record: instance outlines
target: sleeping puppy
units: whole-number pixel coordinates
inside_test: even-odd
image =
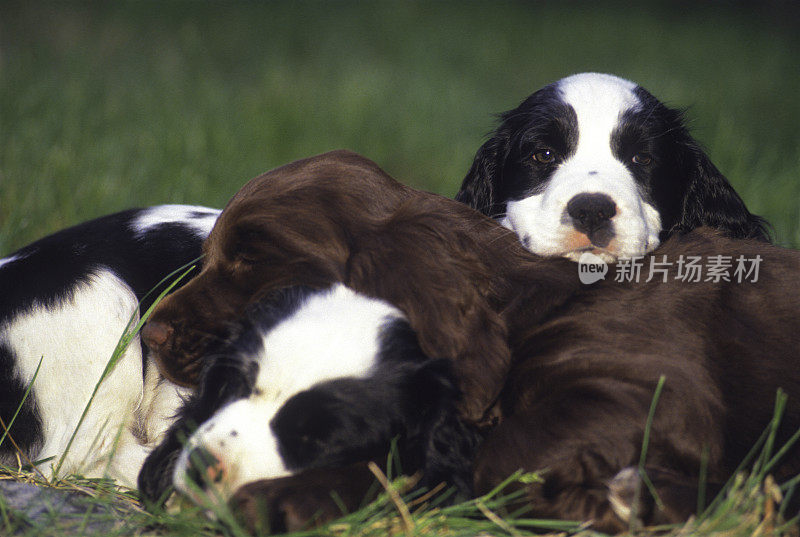
[[[10,432],[0,447],[0,464],[17,465],[16,443],[25,459],[48,461],[39,466],[48,476],[63,454],[94,388],[141,300],[145,312],[162,289],[147,295],[166,275],[201,256],[201,245],[220,212],[205,207],[166,205],[121,212],[93,220],[45,237],[0,260],[0,398],[1,438],[7,426]],[[107,465],[111,476],[132,488],[148,450],[158,442],[180,401],[176,386],[163,381],[136,337],[103,383],[60,469],[63,474],[80,473],[89,477],[102,476]],[[33,388],[21,408],[24,393],[32,381]]]
[[[227,501],[242,486],[265,479],[258,490],[271,490],[269,503],[262,493],[260,502],[272,531],[298,529],[320,508],[328,518],[342,513],[327,489],[320,487],[342,468],[348,477],[332,487],[350,510],[367,495],[372,479],[366,462],[385,464],[394,440],[401,469],[410,474],[419,470],[435,484],[444,478],[458,486],[466,496],[471,489],[470,465],[478,438],[457,427],[455,408],[457,394],[448,362],[426,357],[402,312],[392,306],[337,284],[327,289],[292,287],[278,291],[253,306],[234,337],[209,357],[197,396],[187,402],[164,443],[153,452],[142,469],[139,488],[146,498],[160,499],[172,484],[178,491],[202,504],[206,495]],[[289,484],[303,493],[288,493]],[[235,502],[244,502],[240,493]]]
[[[567,278],[545,292],[567,297],[559,308],[543,319],[536,295],[511,305],[505,314],[514,361],[498,403],[503,420],[482,445],[475,463],[475,493],[486,493],[516,469],[541,470],[545,483],[526,486],[525,503],[537,517],[592,521],[595,528],[608,532],[626,531],[632,515],[645,524],[682,523],[696,510],[705,463],[708,499],[731,477],[771,421],[779,388],[788,395],[788,403],[775,439],[776,452],[800,427],[800,289],[797,284],[800,252],[775,247],[760,241],[729,239],[711,228],[699,228],[684,235],[672,237],[645,259],[641,279],[621,282],[610,277],[576,291]],[[637,500],[632,493],[640,487],[637,467],[642,450],[648,413],[660,376],[666,380],[655,411],[645,469],[665,507],[659,509],[645,487]],[[795,443],[770,472],[780,484],[800,473],[800,448]],[[698,279],[687,277],[685,262],[693,257],[702,260],[705,272]],[[729,265],[718,279],[710,268],[717,260]],[[748,277],[737,269],[740,257],[748,272],[757,261],[758,268]],[[789,517],[798,512],[797,499],[785,511]],[[650,266],[666,270],[651,273]]]
[[[731,237],[769,240],[766,222],[748,211],[742,200],[689,134],[680,112],[666,107],[642,87],[611,75],[587,73],[567,77],[534,93],[515,109],[502,114],[500,126],[478,152],[456,198],[495,218],[517,234],[528,250],[541,255],[562,256],[575,260],[588,250],[608,262],[636,257],[651,251],[670,235],[703,226],[715,227]]]
[[[708,227],[675,236],[642,260],[641,280],[608,277],[589,286],[580,283],[578,265],[560,257],[540,257],[526,250],[511,231],[461,203],[399,185],[369,161],[348,152],[334,152],[294,163],[253,179],[231,201],[208,238],[203,272],[160,304],[142,338],[158,350],[158,362],[171,378],[187,383],[208,364],[213,340],[198,336],[228,334],[250,304],[289,284],[326,288],[340,281],[359,294],[385,301],[401,311],[416,334],[423,354],[450,362],[461,396],[458,416],[470,425],[481,424],[486,435],[472,469],[475,495],[490,491],[518,469],[544,472],[545,484],[521,485],[530,516],[590,521],[598,531],[624,531],[633,501],[624,492],[630,467],[638,464],[650,404],[660,376],[667,376],[651,432],[647,464],[667,511],[639,509],[644,522],[686,520],[697,500],[696,484],[705,461],[709,481],[718,484],[730,476],[772,418],[776,390],[781,387],[791,398],[775,443],[779,445],[800,427],[800,350],[800,288],[794,278],[800,269],[800,253],[752,240],[733,240]],[[731,265],[720,277],[686,278],[687,257]],[[255,482],[240,489],[246,509],[253,517],[260,497],[271,503],[275,487]],[[779,481],[800,472],[800,449],[795,445],[772,471]],[[737,272],[738,258],[760,261],[760,272],[743,280]],[[324,484],[347,481],[340,467],[318,477]],[[468,342],[459,354],[442,342]],[[476,348],[495,349],[495,353],[464,354]],[[664,268],[668,269],[648,278],[648,267]],[[452,432],[451,445],[464,438]]]
[[[475,211],[460,203],[441,204],[439,197],[408,188],[395,181],[371,161],[348,151],[337,151],[285,165],[251,180],[230,200],[204,246],[204,267],[198,276],[160,303],[141,333],[167,379],[185,386],[195,386],[209,348],[229,335],[229,322],[241,318],[248,306],[276,289],[297,284],[325,288],[338,281],[363,294],[386,301],[401,310],[414,330],[425,355],[457,362],[457,385],[464,394],[461,411],[472,421],[480,421],[499,393],[510,361],[505,328],[496,308],[509,288],[499,275],[514,266],[514,258],[496,255],[506,246],[517,249],[515,237],[489,219],[459,218],[457,214],[476,215]]]

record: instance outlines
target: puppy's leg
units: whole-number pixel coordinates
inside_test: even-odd
[[[589,382],[581,384],[580,390],[553,390],[530,405],[529,409],[510,416],[489,435],[480,449],[475,468],[475,489],[478,494],[487,493],[518,469],[541,472],[544,483],[514,486],[525,488],[525,504],[532,516],[591,522],[595,529],[611,533],[628,529],[627,523],[624,506],[622,482],[617,482],[617,511],[610,500],[609,485],[622,469],[638,463],[650,400],[648,390],[641,388],[626,389],[622,382],[611,389]],[[692,475],[699,472],[702,444],[711,444],[713,432],[709,431],[707,438],[698,436],[680,446],[671,435],[675,430],[669,413],[656,414],[651,435],[648,459],[681,475]],[[665,391],[661,400],[665,408],[675,404],[672,400],[676,394]],[[681,500],[673,508],[675,520],[687,513]],[[687,432],[678,429],[676,437],[683,439]],[[654,519],[645,518],[644,522],[649,525]],[[665,495],[668,502],[672,500],[671,495]],[[690,451],[696,443],[696,452]]]
[[[122,430],[114,451],[104,460],[99,461],[103,468],[98,468],[100,474],[106,473],[124,487],[132,489],[136,488],[138,475],[152,447],[144,445],[128,430]]]
[[[508,508],[512,509],[527,508],[526,516],[592,522],[592,528],[614,534],[625,529],[626,525],[615,513],[609,501],[606,482],[610,480],[619,468],[625,467],[634,455],[632,447],[614,452],[613,441],[604,446],[593,441],[596,436],[588,434],[582,439],[579,429],[566,438],[556,430],[541,428],[534,415],[516,415],[506,419],[485,441],[479,452],[475,468],[475,490],[477,494],[485,494],[518,470],[539,472],[545,482],[525,485],[517,483],[510,485],[508,492],[525,488],[524,498]]]
[[[167,429],[177,418],[178,411],[184,400],[189,394],[188,390],[179,387],[165,380],[158,371],[152,360],[148,365],[144,381],[142,400],[134,413],[130,424],[121,430],[114,450],[101,464],[107,467],[109,475],[117,479],[121,485],[133,489],[137,487],[137,478],[147,457],[155,446],[162,441]],[[140,348],[138,338],[130,344]]]

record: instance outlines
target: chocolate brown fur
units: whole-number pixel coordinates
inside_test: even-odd
[[[498,257],[498,251],[524,252],[514,235],[466,206],[398,184],[370,161],[343,150],[294,163],[256,177],[241,189],[228,204],[204,246],[205,256],[201,273],[175,294],[162,301],[149,322],[170,327],[172,336],[162,345],[155,343],[146,328],[144,337],[157,351],[159,366],[166,376],[179,384],[194,385],[207,348],[228,334],[228,322],[240,318],[248,304],[255,302],[274,289],[296,284],[321,287],[340,281],[359,292],[389,301],[405,312],[427,355],[457,361],[465,414],[476,421],[498,396],[510,362],[504,323],[498,312],[508,290],[501,275],[514,267],[514,255]]]
[[[463,414],[469,421],[486,423],[493,415],[501,420],[488,434],[475,463],[475,494],[489,491],[515,470],[544,471],[545,483],[526,486],[526,502],[533,516],[595,521],[595,528],[613,532],[627,527],[610,505],[608,483],[622,470],[638,463],[648,411],[659,377],[667,378],[655,415],[647,461],[663,498],[670,502],[666,512],[640,511],[646,522],[686,519],[706,450],[709,481],[719,484],[728,478],[768,424],[773,412],[776,390],[781,387],[790,397],[776,446],[800,426],[800,324],[799,253],[752,241],[736,241],[704,228],[671,239],[651,255],[659,262],[665,254],[674,265],[681,255],[762,257],[758,282],[682,282],[675,279],[675,264],[667,282],[617,283],[612,275],[590,287],[579,283],[577,265],[562,259],[543,259],[525,251],[512,233],[460,203],[399,185],[370,161],[348,152],[334,152],[279,168],[250,181],[230,202],[207,241],[203,273],[161,303],[152,320],[171,329],[171,336],[158,348],[161,368],[173,381],[192,384],[209,343],[226,335],[228,321],[236,319],[248,304],[276,288],[293,284],[320,285],[339,280],[363,293],[388,300],[406,313],[427,355],[452,359],[461,384]],[[799,451],[794,447],[772,471],[780,480],[800,472]],[[646,275],[651,256],[643,260]]]

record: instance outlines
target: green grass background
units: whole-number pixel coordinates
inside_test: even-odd
[[[800,247],[800,23],[792,3],[698,3],[648,2],[631,4],[595,2],[290,2],[250,3],[189,1],[173,3],[0,3],[0,256],[64,226],[127,207],[163,203],[196,203],[220,207],[250,177],[288,161],[337,148],[349,148],[370,157],[401,181],[452,197],[498,113],[515,106],[532,91],[563,76],[582,71],[608,71],[639,82],[669,104],[689,108],[693,131],[754,212],[765,215],[774,225],[779,244]]]
[[[800,247],[800,20],[795,2],[641,2],[633,4],[598,2],[213,2],[49,3],[0,1],[0,256],[64,226],[128,207],[164,203],[195,203],[221,207],[246,180],[276,165],[336,148],[350,148],[370,157],[401,181],[452,197],[478,148],[493,127],[495,114],[515,106],[536,88],[580,70],[609,72],[637,81],[672,106],[688,107],[694,133],[755,212],[765,215],[774,225],[779,244]],[[761,521],[761,510],[746,519],[727,515],[711,518],[697,535],[750,535]],[[214,534],[214,529],[199,531],[203,518],[164,516],[170,535]],[[118,535],[147,534],[154,519],[133,507]],[[386,526],[358,524],[351,530],[337,530],[336,535],[386,535]],[[58,522],[31,528],[30,535],[63,535],[61,515]],[[457,519],[450,517],[442,523],[459,535]],[[475,534],[476,525],[460,533]]]

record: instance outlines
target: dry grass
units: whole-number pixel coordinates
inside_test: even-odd
[[[576,522],[550,521],[525,518],[523,514],[509,515],[504,508],[513,497],[502,494],[504,486],[521,477],[517,474],[491,494],[458,505],[447,505],[441,501],[446,495],[442,490],[408,495],[409,478],[403,477],[390,481],[379,473],[385,491],[376,500],[357,512],[347,515],[323,528],[290,534],[294,537],[317,535],[332,537],[420,536],[425,537],[494,536],[526,537],[533,535],[561,536],[574,535],[582,537],[601,535]],[[43,480],[35,471],[0,469],[0,489],[6,480],[31,484],[80,498],[79,504],[86,510],[83,514],[68,513],[64,518],[53,512],[31,521],[23,511],[9,507],[0,494],[0,535],[43,536],[70,535],[79,530],[88,535],[147,537],[243,537],[245,533],[223,507],[218,507],[217,516],[226,522],[211,521],[196,507],[179,501],[169,512],[147,513],[133,491],[120,489],[109,480],[88,480],[73,476],[52,481]],[[669,537],[797,537],[800,533],[796,521],[787,522],[782,518],[780,506],[784,491],[768,476],[760,481],[746,474],[739,474],[723,497],[710,510],[678,527],[643,528],[626,534],[642,537],[660,536]]]

